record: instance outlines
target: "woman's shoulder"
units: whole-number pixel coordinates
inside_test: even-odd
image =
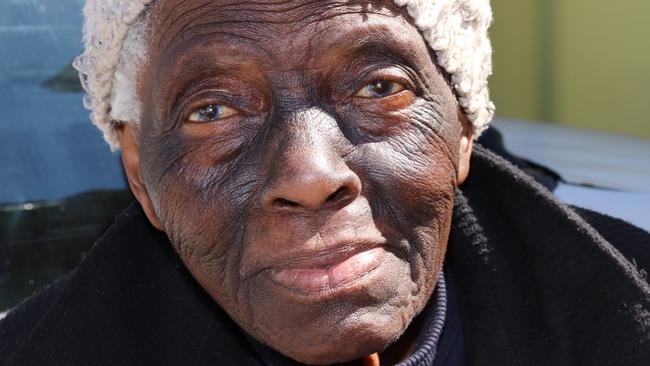
[[[29,337],[33,330],[46,315],[56,301],[60,296],[70,275],[67,275],[58,279],[43,289],[27,298],[9,312],[6,317],[0,320],[0,364],[6,364],[11,356]]]
[[[573,206],[572,208],[607,241],[625,256],[627,260],[636,266],[643,273],[650,271],[650,233],[623,220],[608,215],[583,208]],[[646,274],[646,281],[648,280]]]
[[[134,204],[120,214],[112,225],[73,272],[21,303],[0,322],[0,365],[46,364],[51,365],[91,364],[96,365],[135,364],[220,364],[218,360],[226,360],[226,364],[246,365],[252,363],[253,355],[245,337],[237,327],[196,282],[184,266],[163,233],[156,231],[148,222],[139,205]]]

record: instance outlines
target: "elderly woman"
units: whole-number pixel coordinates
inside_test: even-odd
[[[94,365],[99,364],[242,365],[349,364],[380,365],[646,365],[650,364],[650,290],[642,268],[650,268],[648,234],[619,221],[584,211],[579,215],[511,165],[473,143],[492,119],[494,108],[488,97],[487,78],[491,71],[491,49],[487,34],[492,12],[487,0],[361,1],[87,0],[84,54],[77,61],[94,121],[113,148],[120,148],[129,184],[138,202],[125,210],[76,270],[17,307],[0,326],[0,361],[10,365]]]

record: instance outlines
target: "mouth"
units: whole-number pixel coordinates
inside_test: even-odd
[[[267,272],[271,281],[277,285],[297,293],[311,297],[329,294],[331,295],[338,290],[350,289],[361,282],[379,267],[385,260],[388,253],[383,247],[373,247],[354,251],[346,251],[331,253],[326,257],[306,258],[283,265],[269,269]]]

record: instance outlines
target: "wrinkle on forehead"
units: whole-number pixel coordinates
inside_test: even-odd
[[[274,1],[253,1],[241,2],[205,0],[158,0],[150,11],[153,28],[152,45],[160,49],[165,49],[194,37],[207,34],[216,30],[251,41],[264,42],[279,38],[289,39],[292,33],[302,30],[306,27],[315,26],[329,19],[346,14],[359,14],[362,20],[366,20],[368,15],[373,14],[394,17],[404,12],[392,1],[372,1],[362,0],[344,1],[324,0]]]

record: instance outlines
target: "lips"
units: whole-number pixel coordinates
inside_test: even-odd
[[[350,286],[361,279],[381,265],[387,253],[383,246],[360,250],[335,253],[326,258],[305,259],[283,266],[270,269],[269,274],[272,281],[280,286],[303,293],[320,293]]]

